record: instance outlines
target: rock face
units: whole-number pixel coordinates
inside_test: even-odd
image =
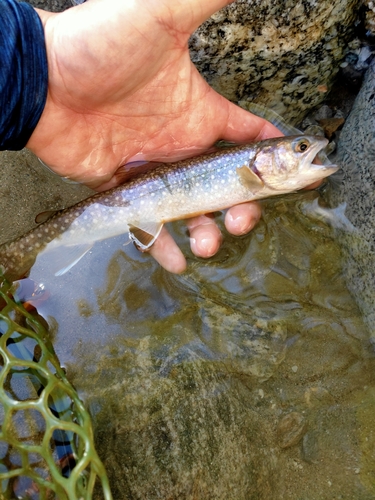
[[[375,136],[375,91],[374,87],[375,69],[375,64],[371,64],[362,87],[340,137],[337,162],[342,168],[343,178],[339,188],[334,190],[333,197],[336,203],[346,203],[346,215],[356,229],[348,232],[338,233],[348,260],[346,267],[348,285],[357,299],[366,319],[372,335],[375,341],[375,313],[374,309],[375,287]]]
[[[192,58],[201,73],[217,91],[234,102],[249,99],[272,108],[292,124],[298,123],[309,110],[321,102],[330,88],[344,54],[344,48],[351,36],[359,6],[358,0],[312,0],[275,2],[271,0],[260,0],[253,2],[246,0],[239,0],[215,14],[201,26],[191,38],[190,44]]]
[[[60,12],[69,8],[73,6],[73,4],[71,0],[25,0],[36,8],[38,8],[54,12]]]
[[[375,9],[374,2],[371,0],[363,0],[363,5],[362,9],[364,14],[364,22],[365,28],[373,37],[375,33]]]

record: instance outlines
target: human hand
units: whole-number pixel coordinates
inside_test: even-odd
[[[84,183],[97,190],[106,190],[118,184],[116,173],[121,166],[134,159],[170,161],[200,153],[208,148],[219,139],[236,142],[249,142],[282,135],[273,125],[239,108],[215,92],[201,77],[190,59],[187,45],[190,34],[212,14],[230,2],[226,0],[146,0],[138,1],[110,0],[92,0],[57,15],[37,10],[44,24],[48,59],[49,83],[47,101],[43,114],[27,146],[58,174]],[[192,252],[201,257],[211,257],[218,250],[221,240],[220,230],[209,215],[188,220]],[[149,252],[165,267],[172,272],[182,272],[186,266],[185,258],[168,233],[164,230]],[[228,209],[225,220],[227,231],[237,235],[246,233],[255,225],[260,216],[259,204],[248,203]]]

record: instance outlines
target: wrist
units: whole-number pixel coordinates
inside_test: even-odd
[[[43,25],[36,11],[28,4],[8,0],[7,2],[0,1],[0,35],[1,59],[3,70],[0,79],[0,107],[2,111],[0,119],[0,149],[19,150],[25,146],[33,132],[43,111],[47,96],[48,78],[48,70]]]

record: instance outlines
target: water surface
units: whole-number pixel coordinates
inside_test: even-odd
[[[93,416],[98,451],[107,468],[113,492],[116,499],[328,499],[375,499],[375,398],[374,351],[354,299],[348,292],[343,274],[341,252],[332,227],[314,214],[314,201],[319,195],[314,191],[264,202],[264,217],[250,235],[238,238],[225,234],[223,246],[215,257],[206,261],[194,257],[188,249],[184,225],[179,223],[172,226],[173,233],[188,257],[189,268],[182,276],[171,275],[159,267],[149,256],[140,254],[132,245],[126,245],[127,235],[98,244],[71,271],[60,277],[54,277],[55,263],[46,257],[37,260],[30,277],[44,289],[38,309],[49,323],[57,355]]]

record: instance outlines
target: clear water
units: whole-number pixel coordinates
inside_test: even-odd
[[[308,192],[264,203],[264,217],[250,235],[238,239],[226,234],[219,254],[206,262],[190,255],[183,223],[173,225],[172,231],[189,259],[188,271],[180,276],[170,275],[131,245],[123,245],[128,237],[120,237],[97,245],[66,275],[56,278],[51,271],[56,266],[45,257],[38,260],[30,276],[42,289],[37,309],[49,324],[57,355],[93,416],[97,448],[109,474],[114,498],[119,499],[334,499],[375,499],[375,354],[355,301],[348,291],[343,273],[341,252],[333,228],[308,210],[318,193]]]

